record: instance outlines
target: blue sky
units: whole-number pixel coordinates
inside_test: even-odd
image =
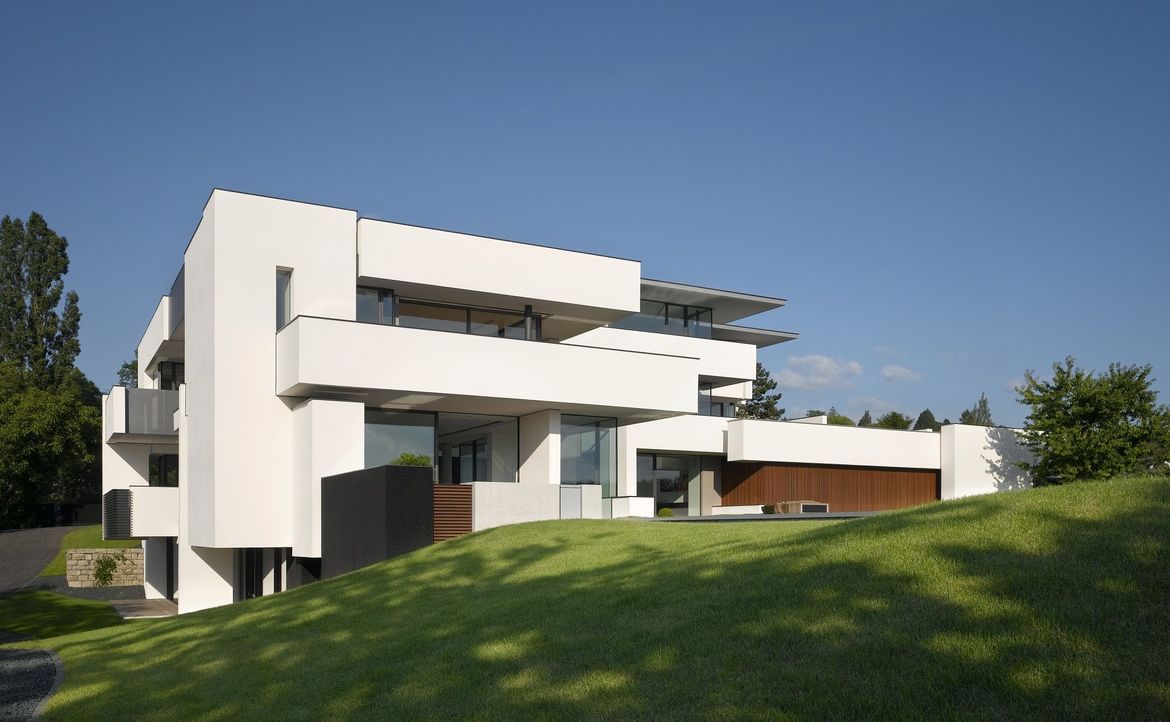
[[[215,186],[355,208],[363,215],[642,259],[645,276],[781,296],[790,304],[750,323],[801,332],[801,339],[762,351],[761,360],[782,383],[788,413],[833,405],[845,412],[930,409],[953,419],[985,391],[997,422],[1019,424],[1024,414],[1009,386],[1071,353],[1087,368],[1114,362],[1152,364],[1165,401],[1170,399],[1170,348],[1165,317],[1170,298],[1170,3],[974,2],[644,3],[179,4],[4,3],[0,66],[5,98],[0,116],[0,213],[23,216],[36,209],[71,240],[68,285],[80,292],[83,319],[81,368],[105,389],[136,345],[158,297],[168,289],[209,190]]]

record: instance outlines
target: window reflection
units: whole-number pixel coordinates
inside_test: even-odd
[[[616,466],[617,459],[616,446],[616,420],[611,418],[565,415],[561,416],[561,485],[601,484],[603,497],[615,496]]]

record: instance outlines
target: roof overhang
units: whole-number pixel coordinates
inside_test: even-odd
[[[641,282],[641,292],[642,298],[682,305],[698,306],[713,309],[713,322],[717,324],[725,324],[787,305],[785,299],[717,289],[643,278]]]
[[[723,324],[712,324],[712,338],[716,340],[737,342],[751,344],[758,348],[762,348],[793,340],[799,337],[799,333],[766,329],[762,329]]]

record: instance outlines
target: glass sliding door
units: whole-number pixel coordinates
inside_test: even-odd
[[[597,484],[602,486],[602,495],[607,498],[615,495],[617,453],[616,444],[616,420],[611,418],[567,415],[561,415],[561,485]]]
[[[654,454],[637,454],[637,492],[639,497],[653,497],[655,501],[655,513],[667,507],[677,516],[697,516],[700,512],[700,456]]]

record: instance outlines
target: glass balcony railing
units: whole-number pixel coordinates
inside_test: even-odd
[[[160,436],[175,436],[174,415],[179,406],[179,390],[166,390],[113,387],[106,401],[106,411],[107,427],[110,434],[126,434]]]

